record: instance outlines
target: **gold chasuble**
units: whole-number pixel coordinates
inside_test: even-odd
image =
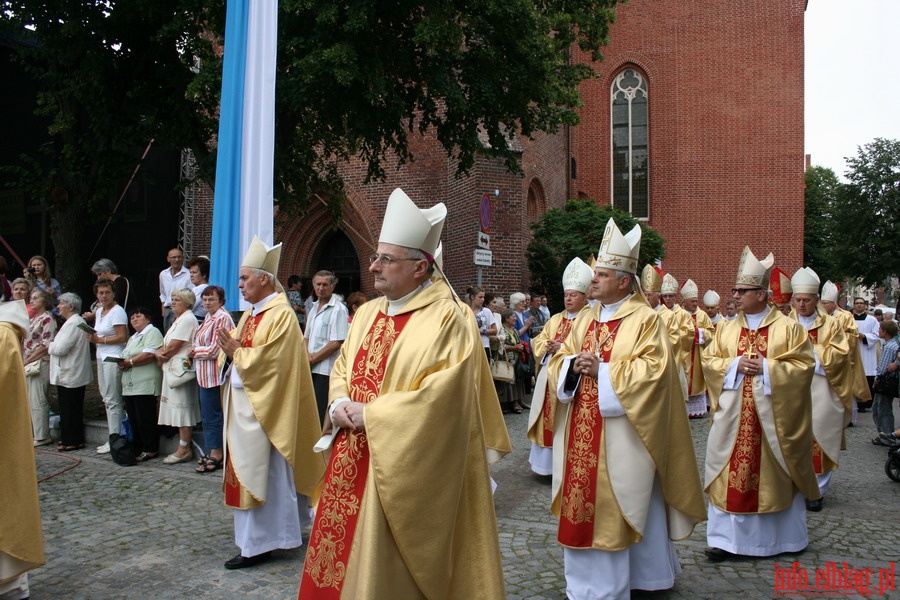
[[[651,491],[657,476],[666,505],[669,538],[683,540],[706,515],[687,416],[681,395],[676,364],[664,323],[638,293],[627,299],[607,323],[599,322],[600,303],[580,315],[559,352],[551,359],[549,385],[555,391],[564,359],[583,351],[596,354],[608,365],[612,387],[626,412],[622,416],[603,418],[599,411],[597,379],[582,376],[571,403],[558,403],[554,452],[554,466],[552,512],[559,517],[558,541],[563,546],[580,549],[589,548],[610,551],[622,550],[643,539]]]
[[[871,400],[872,396],[868,385],[859,350],[858,328],[852,312],[843,309],[837,308],[831,316],[836,319],[846,335],[849,347],[850,368],[851,374],[852,395],[859,400],[866,401]]]
[[[753,514],[778,512],[789,508],[798,489],[808,499],[818,499],[820,495],[812,467],[812,449],[813,445],[810,386],[814,367],[813,349],[804,327],[770,307],[757,330],[749,330],[744,314],[740,313],[736,319],[719,324],[712,342],[703,354],[703,366],[713,417],[707,447],[706,470],[706,488],[710,502],[717,508],[728,513]],[[734,360],[741,355],[761,356],[765,359],[772,394],[765,394],[762,376],[742,376],[737,389],[724,390],[726,373]]]
[[[663,322],[677,362],[680,367],[678,374],[683,402],[688,402],[688,387],[687,374],[683,367],[683,365],[690,353],[695,335],[692,322],[688,319],[682,318],[687,314],[685,310],[677,313],[668,308],[665,304],[661,303],[655,312]]]
[[[345,397],[364,404],[365,432],[340,431],[335,438],[322,489],[299,589],[300,599],[419,599],[440,600],[505,597],[502,569],[486,449],[484,424],[479,393],[487,360],[470,310],[457,303],[445,281],[439,278],[416,294],[395,316],[389,316],[386,298],[366,303],[357,311],[330,378],[330,400]],[[510,450],[508,437],[493,432],[497,454]],[[326,413],[325,433],[333,428]]]
[[[527,433],[528,439],[542,448],[553,448],[554,425],[556,414],[556,392],[548,384],[548,370],[545,363],[538,373],[535,384],[533,398],[542,398],[541,403],[533,400],[529,415],[529,424]],[[531,341],[536,363],[542,363],[545,355],[548,341],[553,340],[562,343],[566,340],[576,319],[590,310],[590,306],[586,304],[575,317],[570,319],[565,311],[553,315],[545,325],[540,334]]]
[[[714,330],[712,323],[709,317],[703,310],[698,308],[693,314],[685,311],[690,317],[695,328],[695,334],[692,343],[687,372],[688,386],[688,392],[689,396],[699,395],[706,390],[706,385],[702,370],[701,359],[703,348],[710,343]],[[698,344],[701,330],[704,340],[703,344]]]
[[[10,582],[23,573],[45,564],[38,496],[37,477],[27,390],[21,348],[24,331],[7,322],[0,321],[0,414],[0,488],[0,498],[3,508],[0,518],[0,583]],[[27,318],[24,305],[20,300],[23,326],[27,327]]]
[[[232,363],[244,387],[234,388],[229,377],[222,386],[223,404],[225,412],[226,456],[224,487],[225,505],[237,509],[252,509],[265,503],[269,454],[269,444],[275,447],[293,469],[296,492],[311,497],[324,471],[323,456],[312,451],[321,434],[311,380],[306,344],[285,294],[279,293],[253,317],[250,310],[245,311],[231,336],[240,341],[241,347],[234,352]],[[227,357],[220,352],[220,368]]]
[[[851,417],[852,401],[853,374],[849,353],[849,341],[837,320],[827,314],[819,306],[808,334],[825,375],[815,374],[811,385],[813,441],[813,464],[815,473],[819,475],[837,469],[840,450],[844,443],[843,432]],[[796,311],[791,311],[791,318],[797,318]]]

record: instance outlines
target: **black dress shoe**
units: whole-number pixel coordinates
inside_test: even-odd
[[[266,552],[261,554],[250,557],[245,557],[240,554],[225,562],[224,567],[231,570],[251,567],[271,559],[271,552]]]
[[[806,510],[813,512],[818,512],[822,510],[823,506],[823,499],[819,499],[815,500],[806,500]]]
[[[710,561],[716,562],[720,562],[725,560],[737,558],[739,555],[714,547],[709,547],[704,550],[704,552]]]

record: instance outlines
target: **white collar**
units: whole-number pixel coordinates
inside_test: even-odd
[[[427,280],[422,284],[406,295],[395,300],[387,299],[388,305],[387,316],[394,316],[399,313],[408,302],[416,295],[428,287],[432,284],[431,280]]]
[[[250,316],[255,316],[273,299],[278,295],[278,292],[276,291],[259,301],[255,303],[251,303],[252,311]]]

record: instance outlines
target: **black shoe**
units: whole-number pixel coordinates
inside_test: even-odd
[[[708,559],[713,562],[720,562],[726,560],[737,558],[739,555],[714,547],[710,547],[703,550]]]
[[[813,512],[818,512],[822,510],[823,506],[823,499],[819,499],[815,500],[806,500],[806,510]]]
[[[875,445],[887,446],[891,446],[891,444],[879,436],[872,439],[871,443]]]
[[[270,559],[271,557],[271,552],[267,552],[251,557],[245,557],[240,554],[225,562],[224,567],[231,570],[246,568],[254,566]]]

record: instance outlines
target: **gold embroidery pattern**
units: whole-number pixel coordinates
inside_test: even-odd
[[[309,546],[305,570],[318,587],[339,587],[346,574],[346,564],[338,558],[347,554],[346,541],[348,537],[346,527],[350,519],[359,512],[361,501],[357,486],[359,474],[357,466],[364,454],[367,454],[365,433],[343,432],[332,460],[328,485],[323,485],[319,506],[322,511],[318,517],[322,523],[316,530],[319,538]]]
[[[548,385],[545,391],[542,412],[542,447],[552,448],[553,438],[553,429],[555,417],[555,402],[552,401],[550,385]],[[564,317],[561,322],[560,326],[554,337],[554,341],[564,342],[570,333],[574,320]]]
[[[761,444],[761,433],[752,390],[752,378],[744,377],[742,388],[741,406],[738,432],[732,456],[731,465],[728,478],[728,486],[742,493],[759,489],[759,464],[760,460],[759,451]]]
[[[261,314],[254,317],[252,316],[248,318],[244,325],[240,334],[239,340],[242,347],[250,347],[262,315]]]
[[[565,487],[561,509],[561,516],[575,525],[592,520],[595,512],[595,504],[587,500],[593,497],[592,475],[596,474],[598,459],[594,449],[595,443],[595,424],[600,420],[599,407],[597,402],[598,390],[596,379],[586,376],[581,379],[576,397],[568,451],[566,459]],[[604,337],[608,332],[607,323],[599,324],[595,322],[592,326],[595,335],[586,335],[581,351],[595,353],[598,341],[597,330],[602,330]]]
[[[396,327],[393,319],[384,315],[379,315],[378,319],[373,325],[363,342],[361,356],[353,368],[353,380],[351,384],[351,396],[354,401],[367,403],[375,399],[384,377],[386,361],[382,358],[390,353],[396,338]]]

